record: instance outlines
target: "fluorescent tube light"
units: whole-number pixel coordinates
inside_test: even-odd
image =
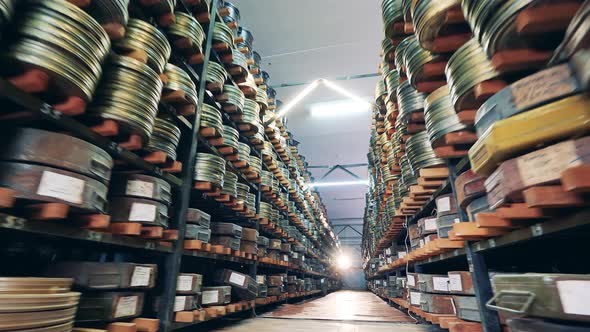
[[[322,81],[326,86],[339,93],[343,95],[360,103],[362,103],[366,105],[366,107],[370,107],[371,105],[370,103],[358,96],[354,94],[334,83],[328,80],[324,79],[322,79]]]
[[[297,104],[302,100],[309,94],[319,86],[320,82],[320,80],[315,80],[308,86],[303,90],[292,100],[286,105],[282,107],[278,114],[279,117],[282,117],[288,112]]]

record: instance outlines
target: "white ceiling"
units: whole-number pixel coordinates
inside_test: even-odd
[[[250,30],[254,36],[254,49],[262,56],[263,69],[270,74],[272,84],[277,91],[277,99],[288,102],[306,86],[276,87],[284,84],[288,85],[313,81],[318,78],[334,79],[340,77],[376,73],[380,58],[380,45],[383,34],[380,12],[380,0],[375,0],[232,0],[242,13],[240,25]],[[300,143],[299,150],[311,166],[366,163],[371,125],[370,112],[337,118],[315,118],[310,115],[309,108],[312,103],[341,100],[342,96],[323,86],[321,86],[288,113],[288,128]],[[341,218],[363,218],[365,186],[347,186],[343,187],[328,187],[319,189],[333,225],[338,225]],[[351,92],[368,100],[372,100],[377,77],[335,82]],[[341,170],[336,170],[322,181],[350,181],[355,179]],[[349,169],[363,179],[368,179],[366,166]],[[329,169],[312,169],[313,175],[318,181]],[[347,227],[339,236],[348,238],[359,234]],[[343,227],[336,227],[334,231],[339,232]]]

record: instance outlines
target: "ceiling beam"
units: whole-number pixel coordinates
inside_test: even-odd
[[[360,231],[356,229],[353,226],[355,225],[341,225],[342,229],[340,229],[337,233],[337,235],[341,234],[342,232],[348,228],[349,228],[360,236],[362,237],[362,230]],[[338,226],[334,226],[335,229]]]

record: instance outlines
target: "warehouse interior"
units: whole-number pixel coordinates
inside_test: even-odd
[[[590,267],[581,258],[590,248],[590,74],[590,0],[299,0],[0,0],[0,257],[0,331],[35,332],[311,331],[490,332],[590,332]]]

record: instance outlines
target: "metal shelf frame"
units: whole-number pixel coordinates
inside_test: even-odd
[[[488,309],[485,304],[493,295],[486,255],[497,250],[507,250],[511,247],[532,241],[541,241],[554,235],[567,234],[574,232],[581,228],[588,229],[590,225],[590,210],[583,209],[569,215],[551,220],[537,223],[523,228],[517,229],[498,237],[477,241],[466,241],[464,249],[456,249],[422,261],[409,263],[409,267],[413,268],[414,272],[421,273],[434,264],[439,268],[444,264],[462,259],[466,260],[467,266],[472,275],[474,288],[479,307],[483,330],[487,332],[499,332],[503,330],[496,312]],[[470,168],[470,160],[466,157],[459,160],[449,160],[447,164],[449,171],[449,178],[420,211],[408,220],[408,224],[413,224],[419,219],[429,214],[433,208],[432,201],[441,194],[451,192],[456,196],[455,181],[459,175]],[[405,265],[394,269],[383,271],[367,276],[367,280],[386,278],[390,275],[399,275],[406,270]],[[457,205],[457,210],[461,221],[469,221],[467,214]],[[397,242],[406,236],[403,233],[392,241]]]
[[[164,102],[159,103],[159,111],[172,117],[181,130],[181,139],[178,148],[178,159],[183,165],[182,171],[177,175],[166,173],[159,167],[148,163],[135,153],[123,148],[117,143],[96,133],[76,119],[65,115],[38,98],[22,91],[3,78],[0,78],[0,98],[29,113],[33,114],[35,118],[91,143],[105,150],[115,159],[123,162],[131,168],[163,179],[172,185],[174,201],[170,209],[170,227],[178,230],[178,238],[171,246],[163,245],[158,241],[82,229],[55,222],[39,222],[0,213],[0,229],[5,235],[16,234],[33,238],[74,241],[102,248],[113,248],[119,252],[140,252],[162,256],[161,299],[157,316],[160,322],[160,332],[168,332],[189,326],[174,323],[174,301],[178,274],[183,268],[183,264],[191,264],[196,260],[225,262],[246,269],[251,277],[255,278],[259,268],[265,268],[256,261],[232,256],[185,250],[183,246],[186,232],[186,215],[189,208],[201,204],[214,211],[213,217],[226,216],[233,221],[260,231],[259,220],[241,216],[226,206],[209,197],[204,197],[202,192],[192,188],[197,152],[206,151],[222,156],[217,149],[199,134],[201,113],[204,103],[216,106],[221,113],[225,124],[237,129],[237,124],[221,108],[211,93],[205,88],[209,61],[220,61],[219,56],[213,49],[213,33],[216,24],[225,24],[219,18],[217,11],[220,0],[211,0],[210,9],[211,22],[203,26],[207,36],[203,49],[204,61],[201,65],[190,65],[180,57],[173,53],[169,61],[186,71],[197,87],[198,101],[195,115],[187,117],[178,114],[175,108]],[[250,191],[256,195],[256,209],[259,209],[262,196],[259,184],[255,184],[250,181],[228,161],[226,167],[237,174],[240,182],[248,184]],[[316,272],[285,268],[287,272],[291,271],[316,278],[332,278],[328,275]],[[141,8],[132,5],[130,8],[131,16],[154,22],[141,12]],[[261,154],[246,137],[240,134],[240,141],[249,145],[251,149],[251,154],[260,158]],[[178,0],[177,10],[192,14],[184,0]],[[288,194],[288,190],[281,183],[280,188]],[[227,83],[236,85],[229,76]],[[317,241],[309,240],[317,245]]]

